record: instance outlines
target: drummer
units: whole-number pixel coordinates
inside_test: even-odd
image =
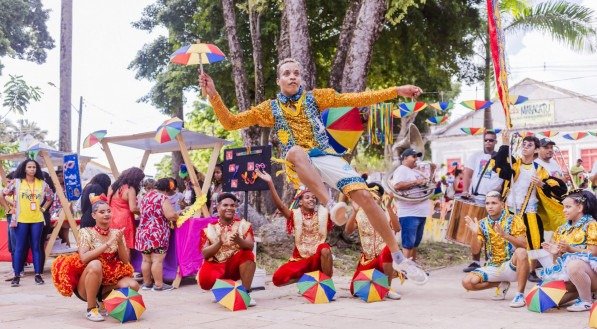
[[[488,192],[493,191],[502,192],[503,180],[499,178],[498,174],[492,170],[490,159],[496,154],[495,148],[497,143],[497,134],[492,130],[487,130],[483,136],[483,150],[474,153],[468,157],[464,165],[464,191],[462,195],[464,198],[473,199],[482,206],[485,201],[485,196]],[[480,253],[472,254],[472,263],[462,270],[467,273],[481,266],[480,261]]]
[[[477,291],[497,287],[493,300],[501,300],[505,299],[510,286],[510,282],[517,282],[518,291],[509,306],[515,308],[526,306],[523,294],[526,284],[529,271],[529,264],[527,252],[526,228],[521,218],[510,214],[505,210],[500,193],[495,191],[490,191],[486,196],[485,204],[488,216],[480,220],[476,218],[465,217],[467,228],[478,237],[472,241],[471,248],[474,255],[480,253],[482,244],[484,243],[487,256],[487,264],[468,273],[462,281],[463,287],[469,291]]]

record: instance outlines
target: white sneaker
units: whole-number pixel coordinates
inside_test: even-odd
[[[572,305],[566,308],[568,312],[578,312],[589,311],[591,308],[591,303],[585,302],[581,300],[579,300]]]
[[[253,307],[257,305],[257,304],[254,298],[253,299],[251,296],[250,301],[248,306],[250,307]]]
[[[153,283],[152,283],[148,285],[147,286],[144,282],[141,287],[141,290],[148,291],[148,290],[152,290],[153,286],[154,287]]]
[[[513,308],[517,308],[524,307],[526,304],[524,297],[522,293],[517,293],[509,305],[509,306]]]
[[[348,220],[348,219],[346,215],[346,206],[347,206],[345,202],[334,202],[329,209],[330,215],[331,220],[337,225],[340,226],[345,225]]]
[[[105,320],[103,316],[99,313],[99,309],[97,307],[92,309],[86,313],[86,318],[91,321],[96,322],[100,322]]]
[[[390,289],[387,295],[385,296],[389,299],[395,300],[399,300],[401,299],[401,295],[397,292],[391,289]]]
[[[405,259],[399,264],[393,261],[393,268],[397,271],[404,273],[405,277],[416,284],[422,285],[428,282],[428,276],[422,268],[409,258],[410,259]]]
[[[510,287],[510,282],[500,282],[500,283],[497,288],[496,286],[495,295],[490,299],[498,301],[499,300],[504,300],[506,297],[506,295]]]

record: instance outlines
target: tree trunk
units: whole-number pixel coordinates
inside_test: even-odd
[[[240,45],[237,34],[236,25],[236,20],[233,0],[222,0],[223,14],[226,28],[226,32],[229,48],[229,58],[232,64],[232,73],[235,84],[235,92],[240,113],[250,108],[250,99],[248,89],[248,84],[246,74],[243,65],[242,51]],[[244,142],[246,146],[254,145],[258,145],[260,135],[258,127],[250,127],[241,131]]]
[[[258,9],[254,7],[254,1],[248,0],[249,23],[250,31],[253,48],[252,55],[253,55],[254,71],[255,104],[259,104],[265,100],[265,92],[263,72],[263,56],[261,39],[260,24],[261,13]],[[267,145],[269,141],[270,128],[261,128],[261,132],[260,145]]]
[[[342,92],[353,92],[365,90],[366,85],[366,80],[371,58],[372,48],[374,43],[379,36],[388,6],[387,0],[364,0],[359,10],[355,28],[353,34],[352,41],[346,57],[346,61],[342,77]]]
[[[290,45],[290,39],[288,26],[287,11],[283,9],[282,13],[280,25],[280,35],[277,41],[278,61],[280,61],[291,56]]]
[[[311,44],[308,29],[306,4],[305,0],[286,0],[284,10],[285,11],[288,24],[288,30],[293,33],[289,33],[290,53],[292,57],[301,63],[303,67],[302,77],[304,86],[308,90],[315,88],[316,76],[316,69],[311,50]]]
[[[73,0],[61,0],[61,28],[60,51],[60,88],[59,141],[59,150],[65,152],[72,152],[71,129],[71,99],[72,77],[72,18]]]
[[[341,29],[335,56],[330,75],[329,86],[338,91],[341,91],[343,73],[347,55],[351,42],[357,19],[357,16],[363,0],[352,0],[350,3],[345,15]]]
[[[491,100],[491,77],[493,76],[490,50],[489,41],[485,43],[485,68],[484,91],[484,100]],[[491,107],[484,110],[484,127],[487,129],[493,129],[493,122],[491,110]]]
[[[184,181],[179,175],[180,165],[184,163],[181,151],[172,152],[172,163],[171,174],[177,181],[178,186],[179,190],[184,190]],[[183,93],[182,95],[182,91],[177,98],[179,98],[173,103],[177,104],[175,110],[175,116],[179,118],[184,121],[184,113],[182,101]],[[187,168],[188,170],[192,170],[194,168]]]

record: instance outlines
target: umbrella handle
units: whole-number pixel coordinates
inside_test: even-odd
[[[200,62],[200,66],[199,70],[198,70],[200,74],[203,74],[204,73],[203,69],[203,65],[201,61]],[[201,88],[201,96],[203,97],[207,97],[207,96],[206,92],[204,88]]]

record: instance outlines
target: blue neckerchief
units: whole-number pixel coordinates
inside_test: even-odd
[[[295,94],[291,96],[287,96],[280,92],[277,94],[277,98],[280,102],[284,104],[288,104],[290,102],[297,102],[300,98],[302,95],[303,91],[303,87],[301,86],[300,85],[298,92]]]
[[[583,226],[587,223],[593,219],[592,216],[585,214],[575,223],[572,223],[570,220],[563,224],[560,231],[564,232],[568,231],[574,228],[578,228]]]

